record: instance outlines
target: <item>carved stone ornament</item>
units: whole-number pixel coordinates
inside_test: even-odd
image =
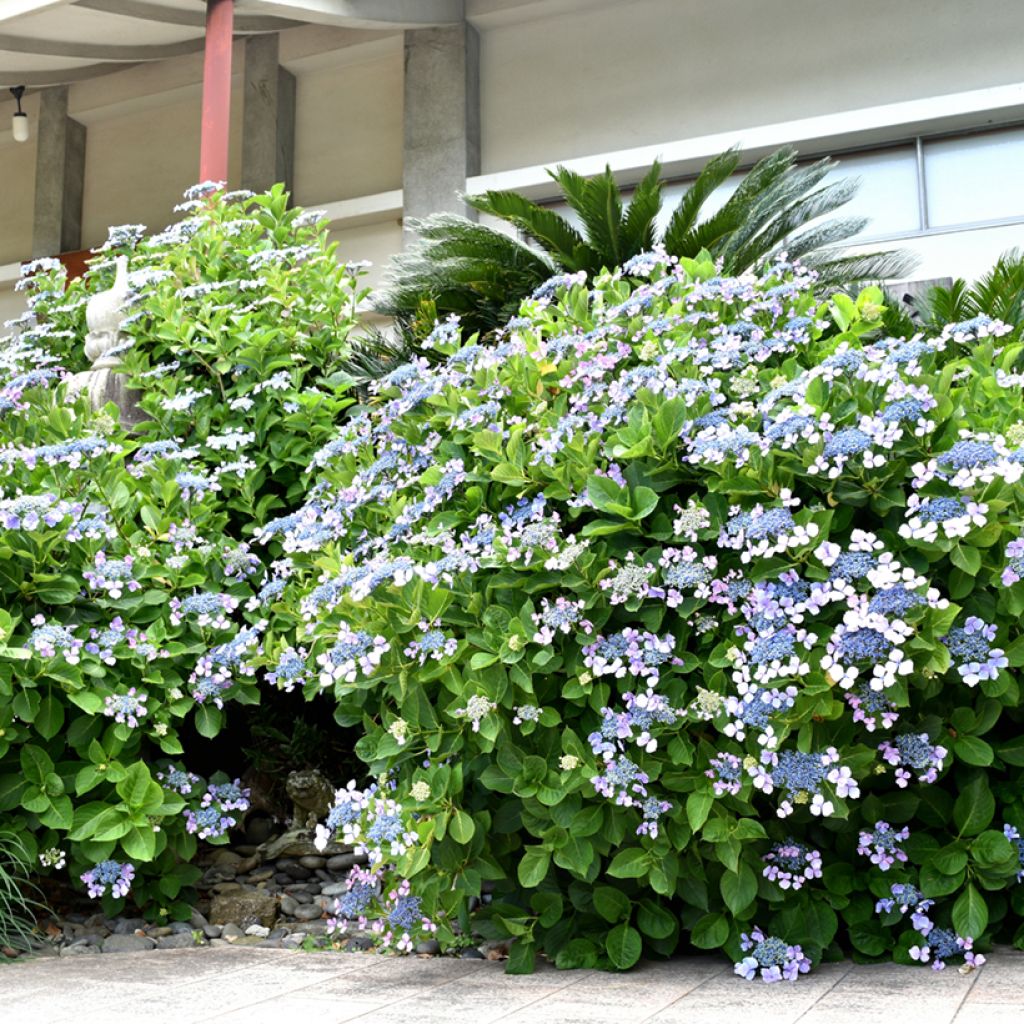
[[[126,377],[117,371],[121,361],[121,352],[128,341],[120,329],[124,319],[124,310],[131,291],[128,279],[127,256],[119,255],[116,259],[116,274],[112,289],[92,295],[86,306],[86,321],[88,329],[84,345],[85,354],[92,364],[92,369],[74,375],[70,382],[70,393],[84,392],[89,398],[92,408],[98,410],[111,401],[119,408],[122,425],[129,427],[136,426],[146,418],[138,406],[139,392],[126,387]]]

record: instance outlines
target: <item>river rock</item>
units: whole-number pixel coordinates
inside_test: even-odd
[[[206,924],[202,930],[207,939],[219,939],[222,935],[222,926],[217,925]]]
[[[113,929],[114,935],[132,935],[138,930],[144,928],[147,922],[141,918],[122,918],[117,920],[114,925]]]
[[[289,916],[294,916],[301,905],[296,899],[288,895],[281,897],[280,906],[281,912]]]
[[[293,915],[299,921],[314,921],[320,918],[323,912],[319,905],[314,904],[312,905],[302,905],[298,906]]]
[[[346,882],[335,882],[322,886],[321,891],[322,895],[327,897],[342,896],[348,889]]]
[[[216,895],[211,906],[210,923],[224,925],[252,920],[268,928],[272,927],[277,915],[277,900],[266,892],[241,891]]]
[[[314,920],[298,922],[290,926],[294,933],[300,933],[304,935],[326,935],[327,923],[325,920]]]
[[[178,932],[174,934],[158,939],[157,944],[157,949],[178,949],[191,948],[197,944],[195,938],[191,933]]]
[[[419,942],[415,948],[415,953],[423,955],[436,955],[440,953],[440,945],[438,940],[430,939]]]
[[[102,945],[102,953],[138,952],[151,950],[156,946],[156,941],[147,936],[131,934],[115,933],[105,939]]]
[[[333,856],[327,860],[326,866],[329,871],[336,872],[346,871],[356,864],[366,862],[366,855],[358,855],[349,851],[348,853],[340,854]]]
[[[299,865],[309,870],[313,870],[323,868],[326,863],[326,859],[318,855],[306,855],[299,858]]]
[[[62,957],[66,957],[84,954],[100,954],[100,947],[89,943],[85,940],[78,940],[61,949],[59,955]]]

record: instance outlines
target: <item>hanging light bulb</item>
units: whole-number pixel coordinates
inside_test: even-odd
[[[21,110],[21,99],[25,90],[25,86],[10,87],[10,91],[16,100],[17,108],[12,117],[12,132],[14,140],[19,143],[28,141],[30,136],[28,118],[27,114]]]

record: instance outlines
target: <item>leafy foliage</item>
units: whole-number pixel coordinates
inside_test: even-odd
[[[482,927],[516,939],[511,970],[529,970],[538,951],[561,967],[629,965],[686,946],[727,950],[747,977],[840,956],[943,962],[995,939],[1023,943],[1020,830],[1024,828],[1019,667],[1024,661],[1024,543],[1020,536],[1024,432],[1020,344],[991,318],[949,326],[932,339],[896,340],[882,334],[880,290],[821,301],[804,269],[776,262],[761,276],[723,277],[708,252],[693,260],[641,255],[614,273],[558,279],[524,304],[491,345],[461,344],[457,323],[441,323],[428,339],[439,364],[416,360],[389,375],[315,459],[321,470],[310,500],[292,517],[267,527],[294,559],[265,654],[302,647],[307,697],[335,699],[337,720],[365,728],[356,751],[413,814],[419,843],[395,862],[444,940],[487,881],[495,892]],[[786,961],[769,959],[780,941],[800,950]]]
[[[918,305],[916,320],[906,323],[904,333],[910,333],[922,323],[930,330],[939,331],[945,324],[967,321],[978,316],[988,316],[1016,326],[1024,320],[1024,250],[1012,249],[1001,255],[991,270],[971,284],[962,279],[955,279],[948,288],[940,286],[932,288]]]
[[[144,237],[141,227],[116,228],[85,277],[66,286],[61,267],[46,263],[25,279],[32,307],[0,349],[0,456],[5,470],[0,507],[0,821],[23,838],[31,859],[46,851],[44,866],[66,860],[73,879],[84,875],[109,908],[119,905],[122,881],[148,913],[187,916],[197,837],[221,843],[247,802],[239,787],[219,774],[206,784],[181,766],[183,730],[214,738],[223,726],[225,702],[256,703],[260,697],[252,661],[275,588],[264,589],[280,548],[250,546],[253,530],[306,493],[309,462],[347,404],[348,375],[341,369],[361,292],[356,274],[337,262],[324,230],[276,189],[265,195],[212,196],[197,190],[184,205],[185,219],[159,235]],[[107,289],[116,255],[129,256],[134,294],[123,329],[130,343],[122,361],[148,419],[135,433],[122,428],[114,405],[96,414],[70,392],[64,369],[84,369],[85,306],[91,294]]]
[[[420,241],[394,259],[390,282],[378,300],[379,310],[395,317],[408,333],[425,335],[435,317],[458,314],[467,330],[491,331],[513,315],[520,301],[557,271],[594,273],[618,266],[659,243],[670,256],[693,258],[706,249],[729,275],[744,272],[782,249],[820,271],[823,285],[899,276],[911,266],[906,254],[849,254],[834,247],[863,229],[863,218],[825,219],[853,198],[857,183],[852,178],[822,185],[824,177],[838,165],[829,158],[798,167],[795,150],[786,147],[760,160],[743,178],[723,207],[707,217],[701,215],[713,192],[728,181],[740,163],[740,150],[732,148],[709,161],[678,202],[659,240],[657,222],[663,210],[661,168],[656,161],[625,202],[611,169],[588,179],[562,166],[549,173],[579,223],[579,228],[554,211],[511,191],[492,191],[466,199],[476,210],[512,224],[525,239],[526,245],[495,230],[452,215],[431,217],[417,225]]]
[[[0,835],[0,945],[19,950],[31,950],[34,940],[35,911],[43,906],[35,896],[35,888],[30,881],[31,859],[24,842],[14,833],[3,831]]]

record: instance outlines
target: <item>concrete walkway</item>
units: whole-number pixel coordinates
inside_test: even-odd
[[[509,977],[498,962],[444,959],[395,958],[353,953],[308,953],[247,948],[218,948],[24,961],[0,967],[0,1020],[5,1024],[307,1024],[589,1024],[937,1024],[1022,1024],[1024,1020],[1024,953],[1007,950],[994,953],[980,971],[963,976],[953,966],[943,972],[896,966],[823,965],[794,984],[745,983],[720,959],[690,958],[643,966],[625,975],[586,971],[559,972],[545,965],[533,976]]]

